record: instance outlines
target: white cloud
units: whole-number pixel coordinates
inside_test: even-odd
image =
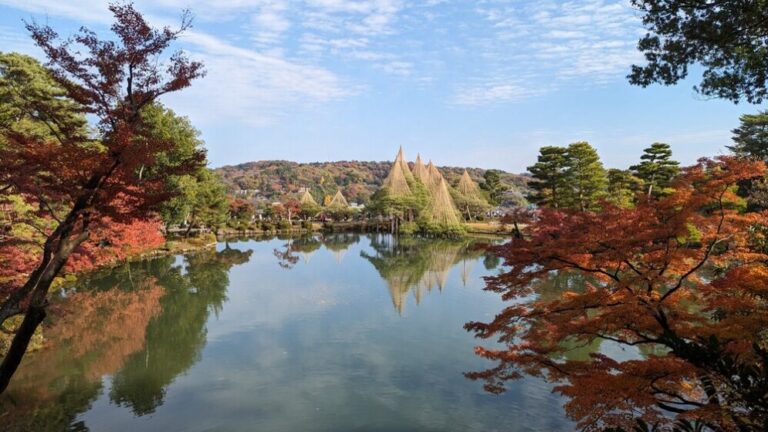
[[[261,50],[240,47],[224,39],[194,29],[183,34],[180,42],[191,51],[191,56],[204,62],[209,75],[179,94],[169,95],[169,99],[178,101],[179,111],[190,115],[201,124],[221,124],[236,121],[250,125],[264,125],[276,120],[290,110],[298,106],[306,107],[354,95],[360,89],[327,69],[287,58],[281,55],[280,50]],[[103,2],[86,0],[58,2],[66,5],[50,6],[40,1],[21,2],[4,0],[4,2],[32,13],[44,13],[99,24],[107,23],[111,18]],[[257,34],[255,38],[274,38],[288,29],[290,24],[279,15],[286,9],[277,2],[259,1],[241,2],[213,10],[213,14],[244,7],[257,6],[261,8],[254,19],[263,31]],[[0,37],[4,47],[32,54],[38,53],[24,35],[0,28]],[[166,24],[174,21],[147,14],[149,20],[155,23]],[[174,0],[160,0],[161,4],[176,6]]]
[[[635,46],[641,25],[628,0],[538,1],[481,0],[477,2],[434,0],[407,2],[403,0],[236,0],[217,2],[206,0],[136,0],[138,8],[161,22],[173,23],[182,9],[189,7],[196,15],[196,22],[208,31],[199,30],[183,40],[194,45],[207,63],[211,76],[220,73],[228,77],[221,87],[231,89],[232,95],[248,95],[248,104],[239,99],[235,104],[245,109],[256,109],[256,115],[243,115],[259,123],[297,104],[314,104],[350,96],[366,86],[366,71],[374,70],[405,79],[415,84],[443,85],[451,96],[446,98],[455,104],[474,105],[517,102],[568,86],[593,86],[624,79],[629,65],[640,58]],[[112,19],[101,0],[73,0],[54,2],[39,0],[0,0],[4,4],[35,14],[67,17],[79,21],[107,23]],[[211,93],[207,100],[215,101],[227,94],[216,90],[209,77],[205,84]],[[353,76],[343,79],[336,70],[348,71],[351,63]],[[223,112],[231,112],[220,103]]]
[[[477,11],[493,30],[475,42],[485,60],[472,80],[482,82],[468,88],[464,86],[457,90],[456,102],[475,104],[516,101],[564,86],[566,81],[572,85],[577,82],[579,86],[593,86],[624,79],[630,65],[642,59],[635,48],[641,24],[628,0],[588,0],[577,2],[530,2],[511,7],[504,1],[487,1]],[[542,91],[531,92],[528,88],[547,89]],[[520,77],[527,77],[523,85]]]
[[[497,82],[465,87],[459,90],[455,96],[454,103],[461,105],[484,105],[492,103],[507,102],[516,102],[546,93],[549,89],[530,86],[521,82],[516,83],[508,82]]]
[[[185,42],[191,45],[193,54],[203,60],[209,75],[180,95],[186,101],[192,116],[202,123],[219,123],[236,120],[252,125],[262,125],[270,123],[298,105],[306,106],[331,101],[355,94],[359,90],[333,73],[322,68],[290,61],[284,58],[234,46],[216,37],[194,31],[185,36]]]

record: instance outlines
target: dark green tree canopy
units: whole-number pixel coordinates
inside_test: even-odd
[[[504,192],[509,188],[501,182],[499,172],[495,170],[487,170],[484,174],[484,182],[479,185],[481,189],[485,190],[488,194],[489,202],[492,204],[497,205],[501,203]]]
[[[627,208],[633,207],[635,196],[638,190],[643,189],[642,180],[636,177],[628,170],[624,170],[612,168],[607,171],[608,181],[608,193],[607,200],[618,207]]]
[[[761,103],[768,94],[768,3],[764,0],[632,0],[632,4],[643,13],[643,23],[649,32],[638,42],[638,49],[644,53],[647,63],[642,66],[633,66],[629,77],[630,83],[644,87],[656,83],[672,85],[687,77],[691,65],[697,64],[703,67],[702,81],[694,89],[704,96],[721,98],[737,102],[745,100],[751,103]]]
[[[597,209],[599,202],[605,195],[608,182],[605,169],[596,150],[587,142],[576,142],[568,146],[566,150],[566,158],[567,164],[565,172],[567,183],[565,198],[566,205],[570,208],[584,211]]]
[[[0,146],[4,135],[11,132],[29,135],[41,140],[57,140],[64,133],[77,133],[87,142],[87,123],[83,107],[66,97],[66,91],[58,85],[46,68],[32,57],[17,53],[0,53]]]
[[[664,193],[665,188],[668,188],[672,180],[679,173],[679,162],[672,160],[672,152],[670,146],[664,143],[654,143],[650,147],[645,149],[641,159],[641,163],[630,167],[631,172],[643,181],[647,190],[648,195]]]
[[[768,111],[761,111],[756,114],[745,114],[740,117],[740,126],[732,131],[734,135],[733,137],[734,145],[727,147],[738,156],[759,158],[765,161],[768,160]]]
[[[537,205],[558,208],[563,206],[563,192],[565,185],[565,172],[567,165],[567,149],[563,147],[549,146],[545,146],[540,149],[540,154],[536,163],[526,169],[533,175],[533,180],[530,185],[534,192],[528,199]]]

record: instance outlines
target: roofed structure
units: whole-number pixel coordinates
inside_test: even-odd
[[[331,201],[328,205],[328,207],[340,207],[345,208],[349,207],[349,205],[347,201],[340,190],[339,189]]]
[[[301,195],[299,200],[301,205],[308,204],[317,205],[317,203],[307,188],[302,195]]]

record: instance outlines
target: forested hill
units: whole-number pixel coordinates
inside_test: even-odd
[[[373,162],[351,161],[300,163],[285,161],[258,161],[223,167],[216,169],[232,193],[249,195],[271,200],[277,200],[287,195],[296,194],[303,188],[308,188],[316,198],[334,194],[339,188],[349,200],[367,204],[369,198],[380,186],[387,175],[392,162]],[[509,201],[517,199],[527,193],[528,176],[508,173],[499,171],[501,181],[511,188],[507,196]],[[455,186],[463,172],[464,167],[438,167],[451,186]],[[482,183],[485,169],[477,168],[467,168],[470,175],[478,184]]]

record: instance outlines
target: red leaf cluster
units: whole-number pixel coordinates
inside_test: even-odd
[[[503,274],[488,279],[488,289],[500,293],[510,304],[489,323],[474,322],[466,325],[480,337],[497,339],[501,346],[477,349],[478,354],[497,363],[493,369],[467,374],[472,378],[486,380],[489,391],[503,391],[503,382],[526,373],[543,377],[557,384],[556,390],[570,399],[565,409],[585,430],[599,430],[607,426],[631,427],[635,418],[668,425],[676,418],[694,419],[716,430],[762,430],[768,422],[768,370],[768,273],[765,243],[755,233],[768,225],[767,213],[743,213],[743,202],[736,194],[738,182],[766,175],[764,163],[723,157],[703,160],[684,171],[675,184],[675,192],[665,198],[643,200],[633,210],[605,205],[601,212],[566,212],[543,208],[521,238],[494,249],[508,266]],[[567,358],[574,347],[588,346],[595,341],[638,349],[631,360],[622,361],[594,352],[588,360]],[[547,289],[555,278],[569,278],[573,281],[554,293]]]

